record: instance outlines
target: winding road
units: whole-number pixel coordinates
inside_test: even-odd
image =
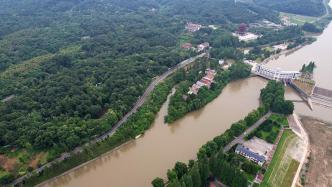
[[[16,179],[11,185],[16,185],[21,183],[26,179],[32,176],[32,173],[39,173],[55,164],[64,160],[76,154],[83,152],[84,148],[86,146],[95,144],[106,139],[110,136],[111,136],[128,120],[130,116],[137,112],[138,109],[143,105],[150,95],[151,93],[157,85],[163,81],[170,75],[177,71],[177,70],[182,68],[190,64],[196,60],[205,56],[208,53],[203,53],[193,57],[185,60],[181,62],[161,75],[154,79],[146,89],[142,96],[140,97],[139,98],[131,110],[119,121],[108,131],[102,135],[81,146],[77,147],[72,151],[63,153],[60,157],[36,169],[32,172],[25,175],[21,177]]]

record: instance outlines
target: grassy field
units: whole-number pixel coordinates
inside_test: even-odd
[[[287,154],[287,150],[294,140],[295,140],[296,136],[292,131],[287,129],[284,132],[277,147],[276,151],[270,164],[265,174],[264,179],[260,186],[261,187],[287,187],[291,186],[292,181],[298,167],[299,163],[299,162],[293,159]]]
[[[277,114],[272,114],[269,118],[268,120],[267,120],[259,127],[254,131],[247,136],[246,138],[247,140],[250,139],[255,136],[256,137],[264,140],[272,144],[274,143],[278,135],[281,128],[283,127],[287,127],[288,125],[287,118],[281,115]]]
[[[294,175],[296,172],[299,166],[299,162],[293,159],[292,160],[289,166],[285,176],[283,180],[283,182],[281,186],[283,187],[287,187],[291,186],[291,185],[293,181]]]
[[[294,23],[298,25],[302,25],[306,22],[311,23],[315,22],[318,18],[314,17],[299,15],[288,13],[281,12],[280,15],[282,17],[288,17],[291,23]]]

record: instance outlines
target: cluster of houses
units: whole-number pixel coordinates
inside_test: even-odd
[[[237,145],[235,152],[236,153],[243,156],[261,166],[268,160],[271,160],[272,156],[273,148],[274,150],[274,145],[266,142],[266,141],[263,140],[256,137],[253,138],[247,141],[242,144]]]
[[[193,32],[191,33],[199,31],[203,26],[199,24],[191,23],[193,22],[188,22],[185,27],[185,29],[189,32]]]
[[[206,74],[202,79],[198,81],[189,88],[188,94],[190,95],[195,94],[193,95],[197,95],[200,88],[204,86],[208,87],[209,89],[214,81],[215,75],[216,75],[216,71],[208,68],[207,70],[206,68],[205,74]]]
[[[190,49],[195,51],[197,52],[201,52],[209,48],[210,46],[211,45],[207,42],[204,42],[204,43],[197,45],[196,48],[194,47],[193,46],[191,43],[185,43],[181,45],[181,48],[188,50],[190,50]]]

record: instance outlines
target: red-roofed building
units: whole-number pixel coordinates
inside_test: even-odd
[[[216,72],[215,70],[207,69],[205,72],[206,74],[202,79],[198,81],[190,87],[188,93],[189,95],[193,94],[197,95],[197,94],[199,90],[202,86],[206,86],[210,89],[211,86],[214,81],[214,78],[216,74]]]
[[[181,48],[188,50],[192,48],[193,47],[191,43],[185,43],[181,45]]]

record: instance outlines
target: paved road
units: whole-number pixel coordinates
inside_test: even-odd
[[[158,84],[163,81],[170,75],[180,69],[200,58],[204,57],[207,53],[203,53],[201,54],[183,61],[175,66],[176,67],[171,68],[166,72],[159,76],[154,80],[152,81],[143,94],[138,100],[130,111],[118,122],[116,124],[112,129],[95,139],[84,145],[76,148],[71,152],[68,152],[64,153],[58,158],[46,164],[41,167],[34,170],[35,173],[39,173],[41,172],[46,168],[51,167],[51,166],[68,158],[72,155],[78,154],[79,153],[83,151],[84,147],[88,145],[92,145],[103,140],[104,140],[115,133],[128,119],[131,115],[135,113],[144,103],[150,95],[151,93]],[[28,174],[21,177],[15,180],[11,185],[14,185],[19,184],[25,179],[30,177],[32,173],[28,173]]]
[[[272,113],[270,112],[269,112],[266,114],[261,118],[253,125],[247,129],[247,130],[235,139],[225,147],[224,148],[224,152],[226,152],[230,150],[234,145],[239,144],[244,142],[244,138],[249,134],[252,132],[261,125],[265,121],[270,117]]]

